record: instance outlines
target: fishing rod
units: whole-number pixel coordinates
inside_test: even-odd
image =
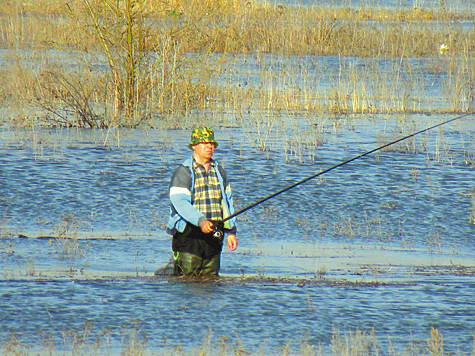
[[[215,222],[215,229],[214,233],[216,237],[222,237],[224,229],[224,222],[236,217],[253,208],[281,194],[307,182],[319,176],[343,166],[358,159],[407,139],[449,123],[470,115],[475,114],[472,112],[442,122],[395,140],[371,150],[344,161],[297,182],[274,193],[255,202],[220,221]]]

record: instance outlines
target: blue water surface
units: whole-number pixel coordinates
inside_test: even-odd
[[[169,263],[171,238],[162,230],[170,208],[167,196],[168,182],[175,167],[189,155],[187,131],[177,130],[122,131],[120,144],[112,140],[104,145],[104,131],[41,129],[37,141],[12,139],[19,131],[4,129],[0,162],[0,191],[3,223],[0,244],[2,258],[0,304],[1,336],[5,341],[19,334],[25,344],[47,347],[47,335],[57,350],[66,337],[70,342],[65,348],[71,352],[72,335],[83,334],[86,327],[94,340],[102,340],[98,347],[120,350],[133,335],[153,350],[182,346],[191,350],[207,340],[232,345],[238,336],[246,350],[256,351],[263,347],[272,352],[286,346],[292,340],[296,350],[302,340],[311,345],[329,348],[334,334],[360,331],[368,335],[374,330],[382,349],[425,345],[433,327],[443,334],[446,350],[471,353],[475,318],[471,302],[475,297],[473,276],[474,226],[468,222],[473,211],[474,171],[474,134],[470,116],[452,124],[342,166],[277,197],[239,216],[239,249],[234,253],[223,253],[222,282],[188,283],[168,277],[152,277],[155,270]],[[291,145],[277,129],[269,138],[268,151],[259,151],[248,139],[250,131],[216,128],[219,147],[215,155],[224,165],[230,177],[238,210],[280,189],[405,134],[398,122],[348,121],[336,132],[330,123],[319,146],[306,148],[301,155],[290,150]],[[423,128],[449,117],[417,116],[404,130]],[[75,235],[77,246],[64,245],[64,240],[35,237],[63,234]],[[401,267],[380,260],[386,251],[400,257]],[[373,253],[371,258],[352,263],[362,250]],[[324,255],[329,248],[336,253],[331,257]],[[338,258],[345,263],[333,267]],[[258,279],[254,282],[246,280],[246,276]]]

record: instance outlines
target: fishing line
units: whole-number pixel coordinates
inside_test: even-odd
[[[475,113],[469,113],[462,115],[440,123],[421,130],[388,143],[349,159],[335,165],[297,182],[274,193],[255,202],[220,221],[214,223],[216,228],[215,234],[222,234],[224,222],[236,217],[253,208],[277,196],[311,180],[319,176],[336,169],[370,154],[405,140],[441,126],[460,119]]]

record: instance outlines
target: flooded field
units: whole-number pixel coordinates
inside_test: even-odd
[[[319,48],[293,48],[290,36],[288,49],[276,47],[271,28],[261,43],[246,42],[222,62],[224,69],[211,65],[221,61],[221,51],[201,57],[184,49],[183,68],[198,69],[186,87],[173,87],[171,101],[153,102],[169,95],[163,88],[134,104],[159,108],[135,129],[119,128],[119,121],[106,121],[90,124],[104,129],[66,128],[74,111],[75,78],[65,86],[31,85],[37,73],[58,65],[58,78],[68,79],[82,70],[90,77],[110,69],[103,55],[89,52],[97,43],[79,50],[62,51],[56,46],[12,50],[7,46],[0,51],[0,62],[5,68],[2,84],[18,77],[17,85],[5,86],[4,97],[13,101],[0,110],[0,354],[90,355],[206,355],[475,355],[475,113],[475,96],[471,38],[474,1],[344,1],[332,2],[335,7],[414,10],[409,17],[396,15],[385,21],[383,12],[366,21],[355,20],[355,40],[346,44],[346,31],[357,11],[342,19],[319,20],[323,32],[314,34],[315,26],[296,27],[294,32],[307,31],[307,40],[323,37]],[[181,279],[170,276],[171,238],[163,230],[169,214],[168,183],[175,168],[192,153],[187,147],[192,127],[206,124],[214,129],[219,146],[214,156],[226,169],[233,188],[236,211],[297,182],[385,144],[454,118],[458,119],[331,170],[238,216],[238,249],[223,253],[220,279]],[[275,1],[275,8],[254,11],[278,17],[290,8],[328,5],[320,1]],[[99,118],[91,109],[103,94],[92,80],[84,91],[85,116]],[[377,54],[370,45],[393,29],[397,30],[393,49],[389,36],[384,52]],[[200,104],[190,109],[180,90],[196,89]],[[189,14],[166,10],[163,21]],[[27,88],[23,102],[8,91]],[[330,51],[338,44],[353,54],[346,56]],[[323,40],[334,31],[344,34],[326,45]],[[107,113],[110,109],[107,102],[96,112]],[[51,39],[31,38],[42,46]],[[355,42],[369,47],[359,53]],[[274,17],[258,17],[269,25]],[[429,38],[431,47],[419,50]],[[446,11],[465,15],[449,17]],[[254,9],[246,2],[243,12]],[[23,37],[23,26],[15,34]]]
[[[103,351],[106,346],[118,353],[126,339],[136,342],[152,352],[181,345],[188,350],[204,342],[233,344],[238,336],[244,349],[254,352],[263,346],[270,353],[292,341],[295,349],[303,339],[309,345],[330,345],[334,331],[376,333],[381,350],[424,347],[433,327],[443,334],[446,351],[470,354],[473,349],[475,283],[474,170],[475,144],[474,117],[467,117],[351,163],[281,195],[239,217],[239,250],[223,255],[222,278],[219,282],[189,283],[165,276],[153,277],[154,270],[165,267],[170,257],[170,239],[162,229],[168,213],[167,187],[173,168],[188,155],[189,130],[101,130],[56,129],[22,130],[3,128],[1,137],[0,180],[2,216],[0,317],[2,321],[2,340],[20,339],[24,344],[70,350],[74,345],[74,332],[83,335],[88,329],[91,344],[100,338]],[[399,117],[342,119],[337,128],[333,123],[321,124],[320,145],[313,147],[287,142],[287,129],[276,127],[268,137],[266,151],[257,150],[253,142],[256,132],[217,127],[216,134],[220,145],[215,155],[225,166],[231,177],[238,209],[299,180],[404,135],[442,121],[453,116],[407,116],[402,126]],[[314,127],[297,118],[294,123],[310,136]],[[74,236],[73,240],[38,236]]]
[[[474,11],[475,7],[475,4],[473,0],[466,1],[458,0],[441,1],[437,0],[367,0],[338,0],[336,1],[332,1],[332,6],[339,7],[371,8],[380,9],[411,9],[415,8],[430,9],[436,9],[444,8],[450,11]],[[328,6],[328,2],[321,0],[262,0],[260,1],[276,5],[297,6]]]

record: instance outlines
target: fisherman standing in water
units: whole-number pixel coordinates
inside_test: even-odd
[[[215,140],[213,130],[207,127],[198,127],[193,130],[189,147],[194,153],[176,169],[171,179],[169,191],[171,206],[169,220],[167,226],[167,233],[173,235],[172,245],[175,275],[218,275],[220,267],[220,260],[223,243],[223,234],[214,234],[216,221],[220,221],[234,213],[232,191],[224,169],[212,157],[218,144]],[[224,227],[226,234],[228,249],[234,251],[237,247],[235,219],[232,218],[225,223]]]

